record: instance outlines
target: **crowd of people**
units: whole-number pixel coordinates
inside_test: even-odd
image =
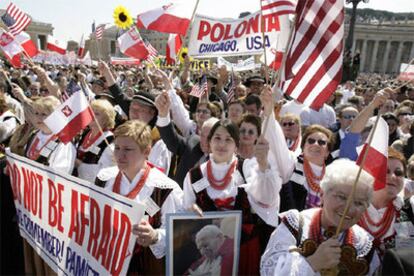
[[[4,168],[4,148],[9,147],[12,152],[60,171],[83,179],[110,191],[140,202],[153,198],[159,210],[133,227],[137,247],[127,272],[148,275],[165,275],[166,235],[166,213],[193,211],[201,216],[205,211],[242,210],[242,222],[238,275],[313,275],[335,269],[342,275],[413,273],[414,219],[414,88],[408,84],[399,88],[400,82],[389,76],[361,73],[355,82],[347,81],[340,85],[320,110],[316,111],[286,96],[265,78],[264,70],[232,73],[222,66],[192,73],[188,57],[182,67],[170,69],[153,68],[145,63],[137,67],[112,66],[100,60],[98,67],[79,66],[27,65],[18,70],[4,65],[0,72],[0,142],[2,146],[2,164]],[[45,275],[52,272],[26,242],[19,241],[10,187],[6,187],[8,172],[2,169],[2,201],[10,206],[2,209],[2,272]],[[64,145],[43,122],[70,93],[75,85],[80,87],[89,100],[96,119],[70,143]],[[373,190],[373,176],[362,171],[355,193],[351,189],[358,173],[357,148],[364,143],[373,125],[372,117],[378,114],[387,122],[389,129],[388,165],[385,189]],[[213,234],[221,242],[210,254],[214,264],[209,264],[209,258],[202,259],[202,267],[188,268],[189,275],[213,275],[222,274],[214,254],[224,254],[220,260],[229,259],[223,249],[228,239],[218,227],[212,226],[209,232],[205,229],[192,238],[200,245],[204,236]],[[192,89],[203,76],[207,78],[207,92],[200,98],[189,96]],[[345,204],[352,194],[350,210],[344,215]],[[396,258],[408,259],[404,266]],[[3,254],[12,250],[17,255]],[[339,236],[334,231],[340,226]]]

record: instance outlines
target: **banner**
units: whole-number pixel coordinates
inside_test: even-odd
[[[232,63],[228,61],[221,57],[217,57],[217,63],[218,67],[220,67],[224,65],[226,66],[228,71],[240,71],[253,70],[261,67],[261,64],[255,64],[254,57],[251,57],[245,60],[240,60],[239,59],[237,63]]]
[[[263,51],[263,41],[261,29],[261,17],[259,11],[248,16],[237,19],[218,19],[200,15],[196,15],[192,24],[192,28],[190,38],[189,55],[195,57],[206,57],[233,56],[261,54]],[[264,43],[267,48],[276,41],[280,28],[278,17],[270,16],[264,16],[264,23],[265,36]]]
[[[126,275],[136,241],[135,237],[132,233],[132,226],[140,221],[144,213],[144,206],[124,197],[105,190],[83,180],[59,172],[23,157],[7,152],[7,160],[18,221],[21,235],[53,270],[60,275]]]
[[[190,65],[190,69],[193,70],[197,71],[204,68],[208,69],[212,69],[211,68],[210,60],[205,59],[192,59]]]
[[[400,74],[398,77],[398,79],[403,81],[414,80],[414,65],[406,64],[407,63],[402,63],[400,67]]]
[[[132,58],[126,57],[110,57],[110,61],[112,65],[127,65],[131,66],[135,65],[139,65],[141,64],[140,60]]]

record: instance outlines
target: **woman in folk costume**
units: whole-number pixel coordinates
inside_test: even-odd
[[[223,120],[217,122],[212,128],[208,136],[208,141],[211,153],[208,161],[192,169],[187,175],[184,181],[184,208],[193,209],[200,211],[211,211],[242,210],[242,228],[239,267],[239,275],[258,275],[261,250],[261,242],[267,242],[268,236],[277,224],[277,216],[279,208],[279,192],[281,185],[281,181],[276,170],[270,168],[267,158],[268,148],[268,142],[262,137],[258,139],[255,151],[255,158],[243,160],[235,155],[239,143],[239,131],[237,126],[229,120]]]
[[[404,200],[401,192],[404,185],[404,179],[406,167],[405,164],[406,162],[404,157],[401,153],[390,147],[388,153],[386,184],[384,188],[374,191],[372,203],[359,221],[359,225],[368,231],[374,238],[374,245],[381,257],[382,257],[386,249],[395,248],[397,249],[407,247],[413,248],[414,244],[414,229],[412,213],[412,207],[408,199],[404,207]]]
[[[373,245],[373,238],[363,229],[357,223],[371,202],[373,191],[373,177],[362,170],[348,213],[345,216],[338,238],[332,237],[340,223],[347,201],[348,197],[352,196],[352,187],[356,179],[359,168],[352,160],[340,159],[327,166],[325,175],[320,184],[322,189],[322,207],[313,208],[302,211],[290,210],[281,214],[282,222],[273,233],[261,261],[261,275],[327,275],[325,270],[335,269],[338,275],[362,275],[367,274],[372,275],[380,265],[380,261]]]
[[[91,107],[94,112],[96,120],[93,120],[89,125],[89,129],[84,132],[77,146],[76,173],[78,177],[94,183],[97,174],[101,169],[115,165],[113,158],[113,134],[111,130],[115,124],[115,111],[113,106],[106,100],[96,100],[91,102]],[[99,122],[100,128],[98,125]]]
[[[115,148],[114,153],[117,164],[117,169],[110,168],[101,170],[98,174],[97,178],[101,180],[106,180],[105,189],[109,190],[144,204],[146,207],[145,213],[149,216],[148,220],[143,219],[139,225],[134,225],[133,232],[137,237],[137,242],[128,272],[131,274],[148,275],[160,275],[164,274],[165,263],[163,258],[165,255],[165,241],[166,237],[165,228],[165,219],[166,213],[174,213],[182,209],[182,201],[183,193],[178,184],[169,178],[158,169],[148,164],[147,158],[151,150],[151,129],[144,123],[137,120],[128,121],[120,126],[114,131],[115,141]]]
[[[239,124],[240,140],[240,145],[237,152],[238,155],[245,159],[252,158],[254,157],[255,149],[255,145],[258,138],[261,134],[261,117],[251,114],[245,114],[242,118]]]
[[[64,172],[70,174],[74,167],[76,153],[76,149],[72,143],[64,144],[60,141],[56,135],[52,134],[51,130],[47,127],[44,121],[60,104],[59,100],[53,96],[48,96],[35,100],[32,104],[34,112],[33,117],[34,115],[33,121],[34,127],[37,129],[30,138],[25,148],[25,156],[30,159],[43,164],[61,172]]]
[[[302,141],[300,117],[297,115],[291,113],[287,113],[287,114],[282,115],[279,120],[281,126],[285,137],[287,145],[290,151],[294,152],[296,156],[298,156],[302,153],[301,144]]]

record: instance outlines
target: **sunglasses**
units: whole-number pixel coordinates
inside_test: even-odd
[[[405,113],[400,113],[399,116],[409,116],[413,114],[407,112]]]
[[[397,170],[394,170],[393,174],[398,177],[402,177],[404,176],[404,172],[400,169],[395,169]],[[391,174],[391,171],[389,170],[387,170],[387,174]]]
[[[308,144],[312,145],[316,143],[317,142],[319,146],[325,146],[327,145],[327,141],[320,139],[308,138],[307,141]]]
[[[289,126],[290,127],[295,125],[297,123],[293,122],[285,122],[281,124],[283,125],[281,126],[285,127]]]
[[[240,134],[245,135],[247,135],[252,136],[256,134],[254,130],[250,129],[249,130],[245,129],[240,129]]]
[[[206,109],[197,109],[196,111],[197,113],[208,114],[210,113],[210,110]]]
[[[356,115],[343,115],[342,118],[350,120],[348,119],[355,119],[356,117]]]

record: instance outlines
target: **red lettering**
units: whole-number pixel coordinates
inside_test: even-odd
[[[272,32],[273,30],[277,31],[281,31],[280,30],[279,20],[278,17],[272,16],[268,16],[270,17],[266,17],[266,23],[267,29],[266,27],[266,32]]]
[[[223,38],[225,40],[234,38],[232,37],[234,36],[230,34],[231,29],[231,25],[230,24],[226,24],[225,30],[225,34]]]
[[[57,191],[54,182],[50,179],[48,179],[49,195],[49,214],[48,218],[49,223],[52,227],[56,227],[57,225],[58,232],[59,230],[62,234],[64,230],[62,223],[62,215],[64,208],[62,204],[62,191],[64,190],[64,186],[58,182],[58,186]]]
[[[85,206],[89,201],[89,196],[84,194],[81,194],[80,202],[81,206],[80,211],[81,221],[81,225],[80,240],[79,238],[80,244],[83,244],[84,237],[85,231],[85,226],[88,225],[89,225],[89,221],[87,217],[85,215]]]
[[[256,33],[260,32],[259,31],[259,14],[254,17],[255,18],[250,18],[247,24],[247,30],[246,34],[250,34],[251,32]]]
[[[112,227],[113,228],[112,232],[112,236],[111,241],[109,247],[109,252],[113,252],[115,253],[113,257],[113,262],[117,262],[117,258],[118,256],[114,250],[114,246],[119,230],[119,211],[115,209],[114,212],[114,219]],[[108,256],[104,265],[104,266],[108,271],[109,269],[109,268],[111,260],[110,256]]]
[[[100,209],[98,203],[92,198],[91,197],[90,206],[90,220],[89,235],[87,251],[93,256],[97,255],[96,254],[98,244],[98,240],[100,232]]]
[[[9,177],[10,175],[10,179],[13,195],[13,199],[15,200],[17,199],[20,205],[21,203],[21,175],[19,170],[16,164],[11,165],[8,161],[7,164],[7,168]]]
[[[104,263],[106,259],[108,253],[108,249],[111,229],[111,210],[112,210],[111,206],[107,205],[106,204],[104,208],[103,223],[102,232],[100,238],[98,250],[96,255],[94,255],[95,259],[98,260],[102,257],[102,259],[101,263]]]
[[[210,34],[210,38],[212,42],[217,42],[221,40],[224,34],[224,25],[220,23],[217,23],[213,25],[212,30]],[[218,32],[216,35],[216,31],[218,30]]]
[[[234,38],[238,38],[242,36],[246,30],[247,23],[246,22],[246,21],[241,22],[237,27],[236,27],[234,36],[236,37]]]
[[[69,238],[73,239],[73,235],[75,234],[75,239],[73,240],[79,244],[78,240],[79,238],[79,229],[78,210],[78,195],[77,191],[73,190],[72,189],[71,204],[71,221],[69,230],[68,235]]]
[[[24,169],[26,168],[22,168],[23,175],[24,179],[24,208],[29,211],[30,211],[31,201],[30,203],[31,197],[31,188],[30,181],[29,172]]]
[[[43,177],[40,175],[26,169],[22,168],[24,179],[24,208],[36,216],[42,217],[42,211],[41,207],[42,203],[42,183]]]
[[[111,269],[111,274],[115,275],[119,275],[123,266],[127,252],[128,248],[128,245],[131,233],[131,227],[132,227],[129,219],[127,215],[123,213],[121,214],[120,225],[120,232],[118,238],[116,247],[114,251],[113,252],[115,253],[113,259]],[[121,256],[119,262],[117,261],[118,257],[119,254]],[[121,250],[121,245],[122,241],[123,243],[122,249]]]
[[[197,38],[198,40],[202,40],[204,36],[208,35],[210,33],[211,29],[211,27],[208,21],[201,20],[200,22],[200,26],[199,31]]]

